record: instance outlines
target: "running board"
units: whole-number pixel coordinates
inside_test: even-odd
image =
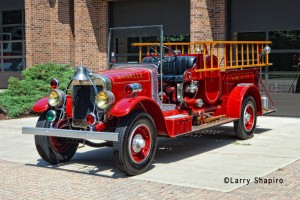
[[[197,126],[192,126],[192,131],[182,134],[178,135],[175,136],[181,136],[193,133],[207,129],[218,126],[228,123],[233,122],[239,120],[238,118],[226,118],[224,119],[218,120],[207,123]]]

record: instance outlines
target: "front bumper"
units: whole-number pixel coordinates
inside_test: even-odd
[[[27,127],[23,127],[22,130],[22,134],[36,135],[49,136],[59,137],[70,138],[82,139],[97,140],[114,141],[118,141],[118,137],[119,133],[111,132],[103,132],[87,131],[73,130],[57,129],[45,128]]]

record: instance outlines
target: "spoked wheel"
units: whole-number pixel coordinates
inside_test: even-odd
[[[256,125],[257,117],[257,110],[255,102],[253,98],[254,97],[248,96],[243,100],[242,110],[241,111],[241,116],[239,120],[235,122],[234,123],[234,129],[236,134],[238,138],[243,139],[249,139],[253,137]]]
[[[114,160],[117,167],[124,173],[128,175],[136,175],[140,174],[144,172],[148,169],[154,158],[157,146],[157,134],[156,130],[155,125],[151,116],[144,112],[134,111],[129,115],[121,119],[116,130],[119,134],[119,141],[113,143],[113,150]]]
[[[78,142],[75,142],[71,139],[67,138],[42,136],[36,135],[35,138],[35,142],[36,148],[38,152],[42,159],[43,159],[47,162],[53,164],[63,163],[68,161],[73,157],[77,150],[78,144]],[[50,121],[46,120],[46,112],[40,116],[36,125],[36,127],[45,128],[49,128],[50,126]],[[59,127],[61,128],[65,128],[63,125]]]

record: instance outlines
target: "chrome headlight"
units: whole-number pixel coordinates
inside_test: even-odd
[[[65,95],[63,91],[59,89],[54,89],[56,90],[52,90],[48,95],[48,104],[53,107],[62,107],[65,99]]]
[[[96,101],[98,108],[102,109],[106,109],[113,104],[114,104],[115,100],[114,94],[110,91],[107,91],[103,90],[98,93],[96,97]]]

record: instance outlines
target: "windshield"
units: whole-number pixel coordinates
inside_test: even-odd
[[[111,66],[116,63],[120,64],[123,63],[140,63],[140,58],[145,56],[149,50],[145,47],[133,46],[134,43],[159,43],[162,47],[163,39],[163,25],[154,25],[152,26],[142,26],[126,27],[110,28],[109,36],[108,53],[108,65]],[[158,48],[161,49],[163,48]]]

